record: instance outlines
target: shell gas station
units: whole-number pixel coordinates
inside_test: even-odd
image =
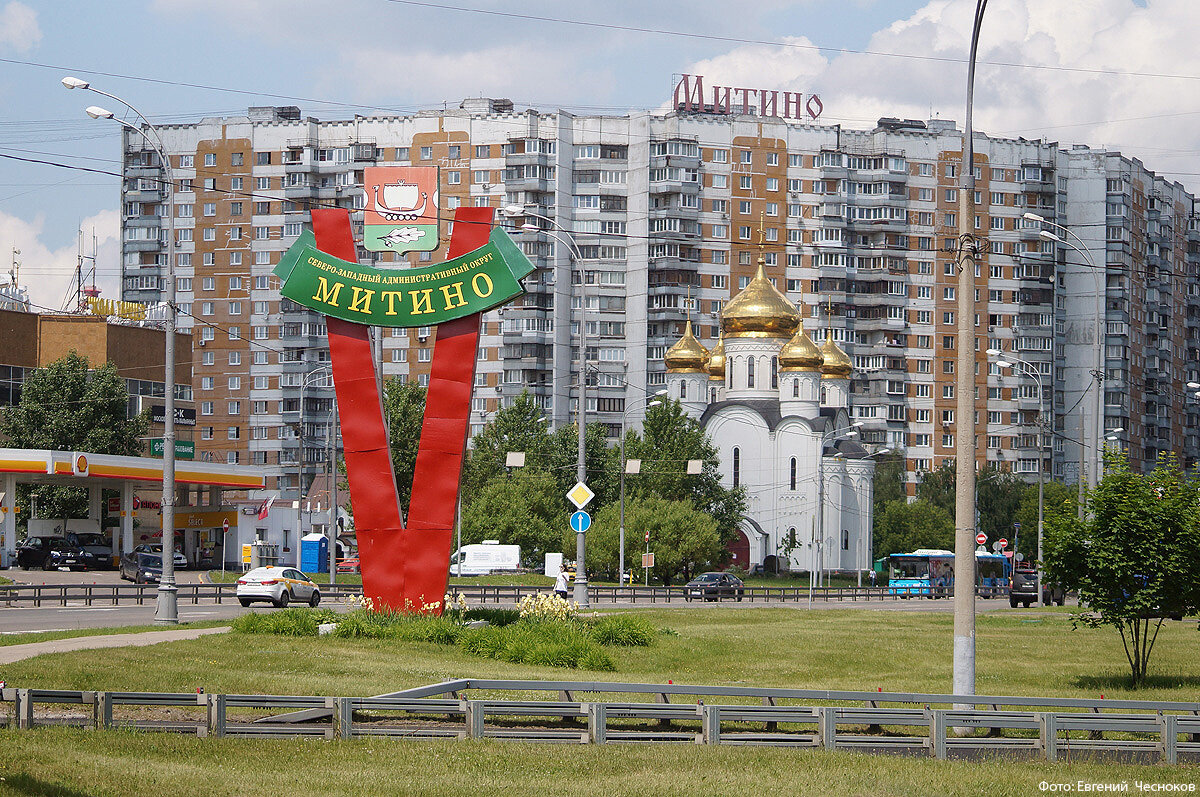
[[[162,541],[162,518],[158,504],[162,497],[163,459],[64,451],[0,448],[0,567],[11,566],[17,546],[17,486],[23,484],[86,488],[88,492],[88,525],[96,530],[103,529],[103,490],[118,491],[119,499],[110,503],[108,515],[119,517],[119,525],[110,531],[114,560],[142,543]],[[224,555],[226,532],[236,529],[238,508],[224,503],[223,493],[264,489],[265,483],[260,470],[254,467],[176,460],[175,542],[193,566],[199,562],[202,550],[215,551],[218,558]],[[142,502],[137,493],[153,494],[155,499]]]

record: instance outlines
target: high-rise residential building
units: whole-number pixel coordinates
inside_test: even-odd
[[[954,456],[957,281],[955,273],[961,134],[952,122],[885,119],[866,131],[739,113],[637,112],[611,117],[514,109],[509,101],[476,99],[454,109],[335,121],[305,118],[296,107],[251,108],[247,115],[161,127],[173,177],[180,325],[194,334],[198,449],[219,460],[264,466],[270,487],[292,493],[302,461],[307,481],[324,462],[333,399],[323,318],[280,297],[271,269],[319,207],[345,207],[361,232],[365,166],[439,165],[445,238],[450,210],[460,206],[493,206],[534,263],[523,298],[485,317],[472,410],[472,432],[521,391],[531,391],[556,424],[570,423],[578,396],[580,319],[585,325],[588,417],[618,435],[628,402],[630,420],[644,412],[633,400],[666,385],[664,355],[690,316],[697,338],[710,350],[717,341],[721,309],[754,277],[760,246],[767,276],[796,306],[818,344],[830,335],[853,358],[852,409],[864,442],[904,450],[911,481]],[[1074,482],[1081,457],[1087,479],[1098,473],[1097,444],[1110,429],[1140,468],[1168,449],[1192,462],[1200,449],[1184,384],[1200,375],[1200,232],[1191,194],[1116,152],[977,134],[975,163],[978,240],[976,398],[979,460],[1031,477],[1039,471]],[[161,165],[139,136],[124,136],[124,300],[161,300],[166,228]],[[383,373],[427,382],[436,329],[396,329],[377,337]],[[433,260],[437,255],[360,252],[360,260],[382,267]],[[1043,455],[1038,379],[1044,384],[1056,434]],[[985,351],[1028,364],[1002,369]],[[531,211],[522,219],[501,213],[511,205]]]

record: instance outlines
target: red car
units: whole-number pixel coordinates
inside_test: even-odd
[[[358,557],[352,557],[339,560],[336,566],[336,573],[346,573],[351,574],[360,572],[360,561]]]

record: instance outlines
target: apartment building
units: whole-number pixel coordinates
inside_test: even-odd
[[[509,101],[476,99],[454,109],[326,122],[304,117],[296,107],[251,108],[247,115],[160,127],[176,188],[168,225],[161,164],[138,135],[124,135],[124,300],[161,300],[168,228],[175,232],[181,327],[194,333],[198,447],[216,459],[266,467],[269,487],[293,494],[300,470],[308,481],[324,462],[333,401],[323,318],[280,297],[271,269],[319,207],[345,207],[361,231],[365,166],[438,165],[445,221],[455,206],[493,206],[535,265],[522,298],[485,316],[472,414],[472,432],[522,390],[534,394],[556,426],[571,422],[577,401],[582,321],[589,420],[605,423],[613,436],[643,412],[633,400],[665,384],[664,354],[691,317],[696,335],[710,350],[717,341],[721,308],[754,276],[760,245],[769,278],[796,305],[817,342],[830,335],[854,360],[851,407],[866,442],[904,450],[911,479],[954,456],[957,283],[955,274],[961,135],[952,122],[882,119],[873,129],[856,131],[746,114],[679,112],[596,116],[514,109]],[[1168,449],[1193,462],[1200,449],[1182,383],[1200,377],[1200,248],[1192,196],[1119,153],[980,134],[975,156],[978,256],[976,398],[979,459],[1033,477],[1039,470],[1073,482],[1078,476],[1082,440],[1085,478],[1098,473],[1096,441],[1111,429],[1141,467]],[[426,382],[437,329],[383,330],[376,343],[384,374]],[[360,260],[382,267],[435,260],[439,255],[360,252]],[[1038,376],[1053,410],[1055,433],[1044,454],[1040,424]],[[1013,372],[986,355],[989,347],[1028,364]],[[501,210],[517,204],[532,213],[511,219]]]

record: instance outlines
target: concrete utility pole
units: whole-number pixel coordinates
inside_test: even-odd
[[[976,497],[975,385],[976,344],[975,321],[975,278],[977,241],[974,233],[975,203],[973,128],[973,86],[979,34],[987,0],[977,0],[970,49],[966,94],[966,115],[959,179],[958,256],[958,349],[956,387],[956,509],[953,654],[953,694],[970,695],[975,694],[975,533]]]

